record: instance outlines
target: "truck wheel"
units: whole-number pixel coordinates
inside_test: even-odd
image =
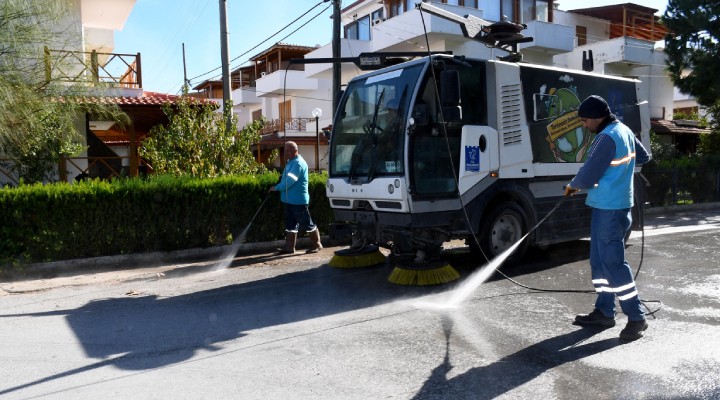
[[[480,232],[480,244],[484,252],[488,258],[493,259],[511,247],[528,232],[527,219],[523,210],[519,205],[509,202],[505,202],[498,205],[491,210],[483,220]],[[516,261],[522,257],[528,246],[527,241],[523,241],[509,258],[509,262]]]

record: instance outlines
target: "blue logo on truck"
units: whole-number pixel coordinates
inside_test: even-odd
[[[480,155],[479,146],[465,146],[465,171],[470,172],[480,172]]]

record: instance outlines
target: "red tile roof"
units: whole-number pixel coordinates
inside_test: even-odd
[[[82,97],[84,102],[106,104],[114,104],[120,106],[126,105],[147,106],[160,106],[166,103],[175,103],[182,97],[177,95],[173,95],[155,92],[144,92],[142,96],[137,97],[131,96],[88,96]],[[200,104],[207,103],[217,105],[217,103],[213,100],[190,97],[190,101],[200,103]],[[66,97],[60,97],[59,100],[64,101]]]

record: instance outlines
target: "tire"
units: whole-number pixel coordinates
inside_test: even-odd
[[[503,202],[493,208],[483,219],[480,231],[480,244],[485,255],[491,260],[498,256],[511,247],[527,233],[529,229],[528,224],[528,219],[522,207],[512,202]],[[509,263],[519,260],[524,254],[528,247],[528,243],[525,239],[508,258]]]

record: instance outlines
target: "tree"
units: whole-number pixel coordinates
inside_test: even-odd
[[[720,155],[720,101],[719,101],[709,108],[709,114],[713,115],[714,119],[710,123],[712,133],[700,136],[700,140],[698,146],[697,153],[702,156],[709,155]]]
[[[68,26],[68,2],[59,0],[1,0],[0,5],[0,155],[10,159],[2,165],[15,172],[26,182],[40,182],[50,180],[61,157],[76,155],[84,149],[83,139],[80,135],[83,115],[88,114],[122,122],[122,114],[117,107],[82,100],[92,89],[84,82],[67,83],[49,80],[46,75],[44,59],[44,47],[50,45],[57,48],[69,47],[68,43],[79,43],[80,27]],[[96,96],[101,92],[92,87],[93,92]]]
[[[237,130],[237,118],[234,116],[229,130],[223,115],[214,112],[215,103],[201,102],[184,94],[176,105],[167,103],[162,107],[170,122],[167,126],[160,125],[152,128],[139,151],[144,158],[148,159],[156,172],[199,177],[214,177],[233,174],[253,174],[265,171],[265,167],[254,160],[251,149],[252,144],[259,142],[263,121],[255,121],[248,124],[241,130]],[[228,102],[225,106],[225,113],[230,111],[232,104]]]
[[[683,93],[690,94],[695,97],[699,104],[709,107],[716,103],[720,97],[720,77],[717,73],[718,69],[717,64],[720,57],[720,2],[709,0],[669,0],[668,6],[662,20],[670,31],[665,40],[665,51],[668,57],[667,62],[669,72],[675,84]]]

